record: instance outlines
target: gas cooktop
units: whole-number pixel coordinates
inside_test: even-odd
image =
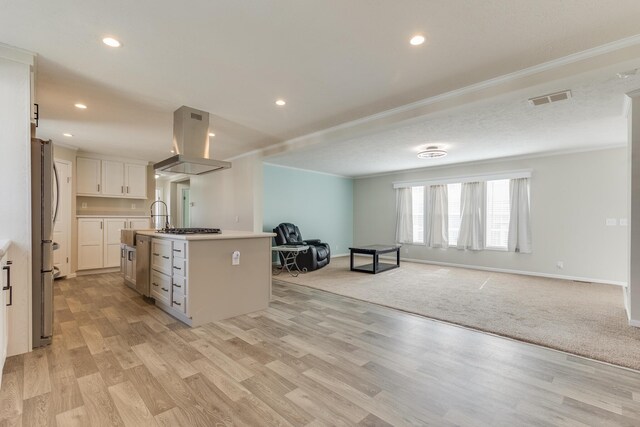
[[[220,234],[221,230],[217,228],[164,228],[158,231],[159,233],[170,234],[182,235],[187,234]]]

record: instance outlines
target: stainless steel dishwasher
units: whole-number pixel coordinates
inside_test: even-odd
[[[145,296],[150,297],[150,267],[151,245],[151,236],[136,234],[135,240],[136,254],[136,291]]]

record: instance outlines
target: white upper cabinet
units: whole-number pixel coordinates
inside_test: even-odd
[[[77,160],[77,195],[101,195],[101,160],[78,157]]]
[[[124,163],[116,161],[106,160],[102,160],[102,195],[117,196],[121,197],[125,195],[125,183],[124,174],[125,168]]]
[[[146,190],[147,184],[147,168],[143,165],[125,163],[124,168],[124,174],[126,197],[145,199],[147,198]]]
[[[81,157],[77,157],[77,196],[86,196],[115,197],[138,199],[147,199],[147,166],[139,163],[132,163],[113,160],[105,160]]]

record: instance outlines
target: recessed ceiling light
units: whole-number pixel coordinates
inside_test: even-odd
[[[170,150],[171,153],[175,153],[175,150]]]
[[[64,133],[63,136],[67,137],[71,137],[74,136],[70,133]]]
[[[76,108],[81,109],[87,109],[87,106],[85,104],[79,103],[75,103],[77,104],[74,104]]]
[[[215,137],[215,133],[212,132],[210,133],[209,134],[210,137]]]
[[[155,174],[154,178],[157,179],[161,176],[159,174]]]
[[[279,99],[275,101],[275,104],[278,106],[282,106],[286,105],[286,101],[282,99]]]
[[[414,35],[409,41],[411,45],[416,46],[423,44],[425,40],[425,37],[421,35],[417,34],[419,35]]]
[[[430,146],[425,149],[425,150],[418,153],[417,157],[423,159],[429,159],[443,157],[447,155],[447,151],[443,149],[440,149],[436,146]]]
[[[110,37],[106,37],[102,39],[103,43],[111,47],[120,47],[121,45],[121,43],[119,41],[114,38]]]

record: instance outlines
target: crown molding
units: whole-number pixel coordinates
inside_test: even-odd
[[[347,179],[353,179],[353,177],[337,174],[312,170],[282,165],[277,164],[263,161],[263,165],[266,165],[274,167],[293,170],[297,171],[317,174],[329,176],[338,178]]]
[[[36,54],[27,50],[17,48],[0,42],[0,58],[8,59],[17,62],[25,64],[30,66],[34,66],[35,62]]]

